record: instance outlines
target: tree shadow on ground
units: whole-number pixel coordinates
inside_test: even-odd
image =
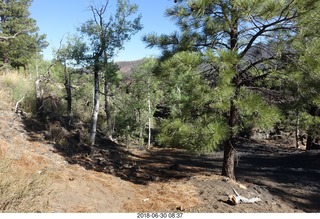
[[[65,138],[64,144],[54,143],[55,152],[64,157],[68,163],[80,165],[86,169],[111,174],[124,180],[132,182],[136,184],[147,184],[151,182],[164,182],[170,180],[187,179],[195,175],[203,175],[220,174],[222,165],[223,152],[219,151],[208,155],[197,156],[184,150],[167,148],[153,148],[147,151],[142,148],[136,147],[128,148],[122,145],[117,144],[105,138],[103,133],[98,132],[97,137],[96,146],[92,147],[85,143],[84,134],[79,136],[77,133],[81,127],[73,126],[68,125],[60,121],[61,126],[67,131]],[[312,151],[308,152],[289,148],[280,147],[263,143],[246,140],[241,141],[237,144],[236,175],[238,180],[255,184],[268,189],[272,195],[279,197],[284,202],[304,211],[309,212],[320,212],[320,192],[320,188],[318,184],[320,181],[320,151]],[[32,119],[24,119],[25,128],[31,141],[43,141],[43,134],[45,127],[39,121]]]
[[[295,208],[301,209],[307,212],[320,212],[320,189],[319,185],[320,179],[320,151],[306,151],[293,148],[276,147],[272,145],[254,142],[242,142],[238,148],[238,152],[240,156],[239,164],[236,168],[236,172],[239,180],[256,184],[268,189],[271,194],[280,198],[283,202],[291,204]]]
[[[174,149],[153,148],[148,151],[138,147],[134,147],[128,148],[122,145],[118,145],[111,141],[100,136],[98,136],[96,147],[90,147],[90,153],[86,154],[76,153],[68,156],[67,161],[72,164],[79,164],[87,169],[107,173],[119,177],[124,180],[132,182],[136,184],[147,184],[150,182],[164,182],[169,180],[189,178],[195,175],[202,174],[210,175],[215,167],[212,159],[207,156],[197,156],[184,150]],[[65,155],[66,155],[64,151],[60,150]]]
[[[154,147],[149,150],[135,146],[128,148],[127,147],[116,143],[105,138],[103,133],[97,131],[96,143],[94,147],[86,143],[85,134],[77,134],[83,128],[76,125],[69,125],[59,118],[59,128],[64,130],[59,142],[52,142],[54,151],[64,157],[69,164],[76,164],[81,166],[88,170],[91,170],[111,174],[124,180],[132,182],[136,184],[147,184],[150,182],[162,182],[170,180],[189,178],[198,174],[208,175],[212,174],[214,170],[220,168],[213,160],[212,156],[203,155],[199,156],[184,150],[167,148],[158,148]],[[30,141],[44,141],[45,136],[48,131],[45,125],[35,119],[24,119],[23,122]],[[55,125],[56,121],[53,120],[49,122]]]

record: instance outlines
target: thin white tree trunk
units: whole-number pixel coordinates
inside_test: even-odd
[[[96,133],[98,116],[99,110],[99,76],[97,71],[95,71],[94,74],[94,101],[92,117],[92,122],[90,136],[90,144],[93,145],[95,144]]]

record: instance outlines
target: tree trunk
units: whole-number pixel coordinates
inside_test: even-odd
[[[39,78],[37,78],[37,80],[35,82],[36,99],[36,113],[38,117],[39,115],[40,119],[43,115],[43,110],[44,112],[43,105],[43,91],[40,86],[41,79]]]
[[[108,62],[108,56],[106,51],[103,51],[104,66],[108,69],[105,71],[104,80],[104,92],[105,104],[104,109],[106,117],[106,136],[107,134],[108,139],[112,140],[113,130],[111,112],[111,107],[109,91],[109,86],[108,73],[109,69]]]
[[[137,109],[137,119],[136,119],[138,124],[139,124],[140,129],[139,132],[139,145],[140,147],[144,147],[144,137],[145,125],[143,121],[141,109]]]
[[[143,125],[140,126],[139,137],[139,145],[140,147],[144,147],[144,135],[143,134],[145,130],[145,126]]]
[[[148,150],[151,146],[151,106],[150,97],[149,95],[148,106],[148,141],[147,148]]]
[[[72,96],[71,89],[70,78],[68,78],[65,82],[65,87],[67,95],[67,113],[70,120],[72,116]]]
[[[233,141],[231,138],[224,143],[224,155],[223,162],[222,175],[234,180],[235,180],[234,167],[235,155],[235,151]]]
[[[148,141],[147,148],[148,150],[151,146],[151,121],[152,117],[151,112],[151,96],[150,92],[151,94],[150,87],[150,77],[148,80]]]
[[[308,135],[306,145],[306,150],[311,150],[312,149],[313,141],[314,140],[312,136],[309,134]]]
[[[65,77],[65,83],[64,83],[66,91],[67,97],[67,114],[69,118],[69,122],[71,121],[72,113],[72,99],[71,82],[71,77],[70,72],[68,75],[67,69],[66,62],[64,67]]]
[[[299,116],[299,110],[296,110],[296,116],[295,131],[295,142],[296,148],[299,148],[299,137],[300,133],[299,126],[300,121]]]
[[[27,64],[25,64],[23,65],[24,73],[24,77],[27,78],[28,72],[28,68]]]
[[[98,64],[94,64],[96,65],[94,71],[94,103],[93,107],[92,120],[90,136],[90,144],[93,145],[95,144],[96,133],[98,116],[99,110],[99,74],[99,69]]]
[[[235,140],[237,136],[237,132],[235,129],[239,123],[239,113],[236,105],[235,104],[239,98],[240,88],[240,75],[236,74],[231,83],[236,87],[234,97],[230,101],[230,105],[229,118],[228,125],[230,130],[229,133],[229,139],[226,140],[224,144],[224,154],[222,171],[222,175],[234,180],[235,180],[235,173],[234,169],[235,155],[236,152],[235,147]],[[237,14],[237,10],[236,6],[232,2],[232,13],[231,20],[233,23],[231,27],[230,36],[230,51],[238,51],[238,19],[233,17],[232,16]],[[237,66],[235,64],[232,69],[237,72]]]
[[[230,135],[229,139],[225,141],[224,146],[224,154],[222,171],[222,175],[234,180],[235,180],[234,166],[235,156],[235,143],[236,133],[234,129],[237,125],[239,121],[238,110],[236,106],[235,107],[235,102],[233,99],[231,102],[229,119],[229,123]],[[236,91],[236,94],[235,99],[239,98],[238,97],[238,91]]]
[[[105,75],[104,89],[105,105],[105,111],[107,127],[105,128],[107,129],[106,132],[107,136],[111,141],[112,137],[112,121],[111,112],[110,103],[109,88],[109,84],[107,79],[107,75]]]

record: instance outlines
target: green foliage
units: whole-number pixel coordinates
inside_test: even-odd
[[[128,94],[123,90],[122,90],[120,95],[118,95],[114,103],[116,107],[115,120],[115,136],[120,142],[124,142],[128,145],[130,144],[129,139],[138,139],[140,130],[139,129],[139,121],[140,115],[137,114],[136,99],[132,98],[130,94]],[[142,123],[143,127],[146,125]]]
[[[211,90],[208,83],[204,81],[199,71],[200,64],[202,63],[202,58],[200,54],[193,52],[182,52],[176,54],[170,59],[162,64],[162,69],[163,75],[162,75],[164,86],[167,90],[168,96],[167,100],[172,106],[173,113],[190,115],[191,111],[189,110],[192,108],[196,111],[200,110],[210,99]]]
[[[203,116],[196,119],[188,121],[184,120],[180,118],[175,118],[171,120],[165,120],[161,123],[160,128],[160,132],[157,138],[160,144],[164,145],[168,147],[173,147],[184,148],[194,152],[201,153],[208,153],[213,151],[218,148],[219,144],[227,138],[228,134],[228,128],[225,121],[209,117]]]
[[[92,83],[92,75],[79,73],[77,69],[71,70],[69,69],[70,72],[72,76],[72,88],[73,86],[72,93],[73,103],[72,108],[74,117],[75,117],[85,122],[89,122],[91,118],[92,108],[92,92],[93,88]],[[64,96],[66,95],[65,93]]]
[[[17,68],[21,66],[26,66],[35,55],[40,53],[41,49],[42,49],[48,45],[45,41],[45,35],[38,35],[38,29],[36,25],[36,21],[30,17],[30,13],[28,10],[31,4],[32,0],[11,0],[7,1],[0,1],[0,60],[5,63]]]
[[[281,121],[282,117],[279,109],[275,106],[266,102],[263,97],[259,93],[255,92],[243,87],[240,92],[241,92],[241,96],[236,104],[240,112],[239,113],[242,121],[242,125],[241,129],[245,128],[254,127],[258,127],[264,130],[271,130],[275,124]]]
[[[278,99],[288,99],[282,90],[287,80],[289,66],[285,58],[291,52],[287,44],[296,34],[297,15],[306,7],[298,1],[251,0],[247,1],[222,1],[194,0],[192,1],[184,1],[167,10],[167,15],[175,21],[181,31],[171,34],[158,36],[154,34],[146,35],[144,39],[150,47],[157,47],[163,50],[163,60],[167,60],[162,67],[162,76],[164,81],[170,88],[166,91],[169,97],[167,102],[171,107],[171,121],[165,121],[162,129],[161,140],[177,145],[189,145],[188,148],[193,148],[194,143],[193,139],[204,133],[210,133],[205,129],[209,124],[203,124],[204,117],[216,125],[216,122],[208,118],[214,118],[219,121],[218,124],[224,124],[222,138],[210,139],[215,142],[220,142],[227,139],[232,140],[237,137],[241,130],[253,127],[271,129],[273,125],[281,120],[281,114],[276,105]],[[202,142],[202,147],[215,144],[210,143],[209,138],[203,137],[208,142]],[[310,6],[314,7],[315,1],[310,1]],[[196,56],[201,57],[198,62]],[[188,59],[185,54],[192,58]],[[190,51],[184,53],[180,51]]]
[[[212,98],[215,92],[209,85],[208,81],[206,81],[200,71],[200,67],[203,62],[203,58],[200,54],[193,52],[182,52],[176,54],[170,59],[162,64],[163,81],[166,85],[166,103],[171,107],[171,118],[162,120],[159,128],[160,132],[157,140],[163,145],[174,147],[182,147],[198,153],[203,153],[215,150],[229,134],[227,123],[217,108],[211,107],[216,103],[212,102]]]
[[[55,50],[54,53],[55,53],[56,61],[57,61],[64,65],[68,65],[69,67],[76,66],[81,66],[82,62],[86,59],[85,55],[88,50],[88,46],[86,44],[79,36],[75,35],[74,36],[70,35],[69,35],[65,44],[60,45],[60,48]]]
[[[153,115],[162,97],[162,92],[159,88],[159,80],[152,74],[157,64],[157,60],[153,59],[145,59],[137,68],[133,70],[132,74],[122,82],[125,86],[126,81],[130,81],[130,84],[123,87],[121,94],[117,96],[116,105],[117,109],[115,121],[115,127],[116,133],[120,139],[127,141],[129,135],[133,140],[138,139],[143,144],[143,139],[147,137],[146,128],[147,130],[149,118],[153,124]]]
[[[230,107],[230,99],[234,96],[235,88],[231,83],[236,73],[232,68],[239,58],[232,52],[225,51],[221,51],[217,56],[210,54],[209,59],[211,63],[220,63],[219,67],[220,73],[214,88],[210,87],[208,82],[199,71],[199,67],[203,62],[201,55],[193,52],[186,52],[178,53],[162,64],[162,70],[165,77],[165,83],[169,86],[167,100],[171,108],[171,114],[172,118],[162,122],[160,130],[159,141],[161,144],[173,146],[184,147],[197,152],[208,152],[213,150],[229,136],[228,124],[226,116]],[[239,97],[235,103],[239,111],[239,115],[241,122],[232,130],[238,133],[245,128],[258,127],[265,129],[272,129],[274,124],[280,121],[281,118],[279,110],[274,106],[267,103],[264,99],[261,94],[244,87],[239,90]]]
[[[306,8],[305,2],[301,2],[300,8],[302,16],[299,17],[299,23],[302,27],[292,44],[293,49],[296,51],[296,55],[292,59],[290,63],[285,85],[285,88],[288,93],[294,97],[290,104],[281,106],[285,112],[286,110],[287,119],[282,122],[293,129],[297,126],[293,121],[299,120],[298,128],[304,132],[314,137],[320,134],[317,130],[319,130],[319,117],[311,114],[310,110],[313,106],[316,108],[320,106],[320,89],[319,85],[320,81],[320,61],[316,58],[319,54],[320,45],[319,30],[320,27],[317,21],[320,17],[319,15],[320,3],[318,2],[307,10]]]
[[[107,53],[108,59],[112,58],[115,54],[116,51],[123,49],[123,45],[126,41],[130,40],[133,35],[142,29],[142,25],[140,24],[141,14],[134,18],[131,17],[136,14],[138,9],[137,5],[132,3],[128,0],[117,0],[117,6],[114,16],[111,11],[107,11],[108,3],[104,4],[99,8],[90,7],[94,15],[94,18],[90,19],[81,26],[78,30],[84,37],[88,39],[87,50],[86,55],[92,54],[97,55],[101,50]],[[102,53],[99,55],[102,56]]]

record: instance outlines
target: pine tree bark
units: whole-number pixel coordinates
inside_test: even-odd
[[[237,106],[235,104],[239,98],[240,88],[240,77],[236,72],[235,76],[231,82],[235,87],[235,93],[233,99],[230,100],[230,106],[228,126],[229,126],[229,139],[226,140],[224,144],[224,154],[222,171],[222,175],[234,180],[235,180],[235,170],[234,172],[235,164],[234,166],[235,160],[235,141],[237,133],[235,129],[239,123],[239,114]],[[232,4],[233,9],[232,10],[231,20],[235,23],[231,26],[230,37],[230,51],[238,51],[238,22],[237,18],[232,17],[236,14],[236,8]],[[237,72],[237,68],[235,64],[232,69]]]
[[[235,180],[234,167],[235,167],[234,163],[235,159],[235,153],[234,144],[232,139],[228,139],[224,144],[224,155],[223,162],[222,175],[234,180]]]
[[[229,117],[229,123],[230,135],[229,139],[225,141],[224,146],[224,154],[222,171],[222,175],[234,180],[236,179],[235,176],[235,170],[234,172],[235,164],[234,166],[235,160],[235,152],[236,154],[235,145],[236,133],[235,129],[239,122],[238,108],[235,105],[235,100],[231,100],[230,112]],[[235,99],[239,98],[238,97],[238,91],[236,91]]]

